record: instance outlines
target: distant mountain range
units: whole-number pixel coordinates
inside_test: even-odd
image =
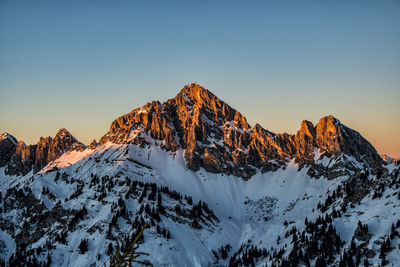
[[[0,189],[1,193],[0,234],[0,258],[4,264],[11,266],[36,266],[41,264],[55,266],[106,266],[119,238],[130,241],[146,222],[150,227],[146,229],[139,248],[150,255],[140,257],[155,266],[340,266],[375,265],[400,266],[400,220],[399,162],[385,156],[381,157],[372,145],[356,131],[347,127],[332,115],[321,118],[315,126],[309,121],[303,121],[296,135],[272,133],[257,124],[251,127],[244,116],[199,84],[192,83],[184,87],[177,96],[163,103],[153,101],[114,120],[109,130],[98,142],[94,140],[88,147],[82,144],[65,129],[61,129],[54,138],[41,138],[37,144],[28,146],[8,133],[0,134]],[[82,243],[88,248],[83,252]]]

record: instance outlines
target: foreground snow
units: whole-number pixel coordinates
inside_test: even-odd
[[[59,200],[63,210],[78,210],[85,206],[89,212],[78,224],[77,229],[68,233],[66,245],[54,242],[55,249],[51,249],[52,266],[88,266],[95,261],[102,265],[109,260],[106,254],[107,246],[111,241],[106,238],[107,227],[113,216],[113,207],[121,196],[123,199],[129,189],[121,182],[128,180],[154,183],[159,187],[165,186],[184,195],[191,196],[194,203],[201,201],[207,203],[218,219],[218,223],[203,224],[201,229],[197,229],[164,216],[159,225],[169,231],[171,237],[167,239],[156,232],[154,227],[145,231],[144,238],[145,242],[140,245],[140,250],[151,254],[147,259],[156,266],[207,266],[217,262],[212,251],[228,244],[231,246],[230,255],[239,249],[242,244],[251,243],[269,251],[292,247],[291,238],[285,238],[284,234],[287,229],[284,222],[299,229],[304,228],[305,219],[314,220],[323,213],[317,209],[318,203],[323,203],[329,194],[337,189],[348,177],[341,177],[330,180],[324,178],[312,179],[307,175],[307,168],[299,169],[295,162],[289,162],[286,168],[282,168],[274,172],[258,173],[248,181],[232,176],[208,173],[203,170],[193,172],[187,168],[183,155],[183,149],[173,153],[165,151],[154,145],[142,148],[135,145],[119,145],[108,143],[94,150],[74,151],[64,155],[47,166],[36,175],[29,174],[23,177],[6,176],[3,169],[0,170],[0,188],[3,198],[8,188],[30,188],[33,195],[43,203],[48,210],[53,209]],[[400,213],[400,206],[395,189],[387,189],[380,199],[372,199],[372,193],[363,198],[359,205],[349,207],[343,216],[332,221],[342,240],[346,242],[344,249],[348,247],[359,221],[368,224],[369,230],[373,236],[367,247],[377,252],[383,237],[390,235],[391,226]],[[90,184],[94,176],[111,178],[114,184],[102,201],[95,199],[99,192]],[[0,231],[0,256],[7,261],[15,250],[15,243],[7,231]],[[117,221],[118,227],[113,228],[112,233],[117,236],[133,232],[132,222],[120,216]],[[25,223],[21,210],[15,209],[2,214],[4,219],[17,226]],[[392,266],[400,266],[399,242],[396,238],[393,242],[395,249],[388,254],[387,258]],[[132,218],[139,211],[140,203],[136,198],[125,199],[128,215]],[[42,237],[32,244],[31,249],[43,246],[57,227],[57,223],[50,229]],[[80,255],[77,249],[82,238],[89,239],[89,251]],[[176,201],[163,195],[164,204],[172,209],[177,203],[184,206],[188,205],[181,201]],[[368,261],[376,266],[380,265],[379,252]],[[82,185],[82,193],[76,197],[70,198]],[[255,263],[263,267],[268,261],[262,260]],[[339,200],[330,207],[339,207],[343,201]],[[64,179],[57,178],[57,172],[66,175]],[[47,254],[41,253],[38,258],[44,260]],[[51,194],[43,194],[43,188],[48,189]],[[375,175],[370,175],[367,179],[376,179]],[[220,260],[220,264],[227,264],[227,261]],[[328,164],[324,158],[320,164]],[[398,167],[390,166],[392,171]]]

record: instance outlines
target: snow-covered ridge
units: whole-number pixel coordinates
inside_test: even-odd
[[[28,243],[27,250],[41,247],[43,251],[35,257],[40,261],[46,261],[50,255],[52,266],[88,266],[94,262],[101,265],[108,262],[107,250],[110,244],[115,245],[115,237],[133,234],[142,217],[151,227],[144,233],[144,243],[140,245],[141,251],[148,252],[150,256],[141,258],[149,260],[154,266],[204,266],[215,264],[227,265],[230,260],[240,261],[246,250],[236,253],[247,244],[266,250],[267,255],[252,258],[256,266],[279,264],[280,260],[273,254],[283,248],[283,258],[287,258],[294,248],[292,235],[285,234],[294,227],[300,232],[306,229],[305,221],[314,222],[321,216],[326,216],[338,211],[343,214],[332,218],[332,224],[343,243],[338,254],[333,254],[333,263],[338,263],[343,252],[350,248],[359,220],[368,227],[371,237],[368,241],[357,241],[356,247],[367,242],[366,248],[372,251],[373,257],[360,256],[371,264],[380,265],[379,253],[381,240],[389,236],[392,223],[396,223],[394,215],[400,211],[396,191],[398,178],[385,178],[388,182],[384,190],[374,189],[373,185],[379,182],[378,174],[368,173],[365,184],[371,184],[371,191],[363,196],[360,201],[351,202],[351,197],[360,193],[351,193],[348,188],[360,188],[349,184],[363,178],[344,176],[329,180],[325,178],[310,179],[307,168],[300,169],[294,161],[290,161],[285,169],[263,173],[259,172],[247,181],[228,175],[210,173],[201,168],[197,173],[187,168],[183,149],[173,152],[160,148],[152,138],[146,137],[149,144],[142,147],[132,144],[117,144],[107,143],[93,150],[77,151],[66,153],[32,177],[31,174],[24,177],[8,176],[0,172],[0,183],[0,189],[6,209],[0,216],[0,226],[9,220],[15,225],[12,234],[7,226],[0,236],[0,241],[5,247],[0,254],[0,258],[8,260],[22,240]],[[37,201],[35,208],[54,219],[38,239],[18,239],[25,230],[19,227],[24,220],[30,222],[30,232],[40,231],[33,217],[25,215],[17,206],[23,200],[18,197],[20,188],[29,200],[30,192]],[[196,222],[190,212],[199,201],[208,205]],[[386,258],[393,267],[400,262],[397,250],[386,251]],[[153,190],[160,193],[165,212],[156,216],[158,193],[151,197]],[[88,239],[88,251],[81,255],[78,248],[82,239]],[[325,166],[333,163],[321,154],[316,161]],[[74,217],[84,206],[88,210],[71,226]],[[226,259],[220,256],[220,248],[230,244]],[[396,236],[390,244],[396,248],[399,241]],[[391,175],[398,177],[398,168],[392,168]],[[310,255],[309,261],[314,264],[318,257]],[[207,216],[207,209],[215,215],[216,219]],[[47,249],[48,242],[53,245]]]

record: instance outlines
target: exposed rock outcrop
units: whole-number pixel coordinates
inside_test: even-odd
[[[327,151],[335,155],[342,153],[352,156],[359,162],[365,162],[372,167],[380,167],[383,161],[373,146],[357,132],[341,124],[339,120],[330,115],[320,119],[315,128],[316,134],[316,144],[319,149],[323,151]]]
[[[90,149],[94,149],[98,147],[99,145],[99,144],[94,138],[93,140],[88,147]]]
[[[2,167],[6,165],[11,159],[14,153],[18,143],[16,138],[11,135],[7,133],[3,133],[1,134],[0,135],[0,167]]]
[[[258,124],[251,128],[245,117],[199,84],[193,83],[184,87],[175,98],[169,100],[162,104],[158,101],[154,101],[115,120],[111,125],[109,132],[101,138],[100,144],[110,141],[118,143],[135,142],[143,144],[147,142],[141,134],[146,133],[156,140],[161,141],[161,147],[167,150],[175,151],[180,147],[186,150],[184,154],[188,167],[195,172],[201,167],[210,172],[232,174],[246,179],[255,174],[257,170],[270,171],[285,165],[288,160],[293,159],[301,166],[311,166],[310,175],[317,177],[323,175],[332,178],[342,175],[339,169],[348,163],[347,158],[352,157],[356,160],[373,168],[381,166],[382,160],[372,145],[357,132],[341,124],[339,120],[331,116],[323,117],[315,127],[310,121],[302,121],[300,130],[294,135],[286,134],[275,134],[264,129]],[[335,158],[336,165],[328,167],[315,164],[316,157],[315,150],[324,157]],[[340,158],[345,153],[348,157]]]
[[[180,148],[184,149],[184,156],[190,170],[197,171],[202,167],[207,171],[215,173],[225,173],[248,179],[258,171],[273,171],[286,165],[289,160],[294,160],[301,168],[309,167],[308,174],[313,177],[321,177],[334,178],[345,174],[352,175],[362,168],[379,168],[383,162],[373,146],[357,132],[341,124],[339,120],[331,116],[321,118],[315,127],[310,121],[303,121],[299,130],[295,135],[287,134],[276,134],[264,129],[258,124],[251,128],[245,117],[199,84],[193,83],[184,87],[177,96],[163,103],[153,101],[122,116],[113,121],[109,130],[98,143],[94,140],[88,147],[92,149],[107,142],[122,143],[135,143],[141,146],[148,144],[152,140],[166,150],[174,152]],[[69,150],[82,150],[86,147],[74,138],[66,129],[61,129],[54,138],[49,137],[41,138],[36,145],[28,146],[9,135],[3,134],[0,140],[0,166],[7,165],[6,172],[10,174],[27,174],[32,168],[35,173]],[[324,164],[317,159],[329,159],[329,164]]]
[[[28,146],[23,142],[15,139],[5,138],[0,141],[0,167],[6,166],[5,171],[7,175],[24,175],[33,170],[34,174],[40,170],[50,162],[56,159],[66,152],[73,150],[83,151],[86,147],[70,134],[66,129],[62,128],[58,132],[54,138],[49,137],[43,138],[42,136],[37,144]]]
[[[316,146],[316,131],[312,123],[307,120],[302,121],[300,130],[297,133],[294,138],[294,141],[296,145],[296,161],[302,164],[312,163],[314,159],[314,149]]]

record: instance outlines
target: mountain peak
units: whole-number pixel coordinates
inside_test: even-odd
[[[24,142],[20,141],[19,142],[12,136],[7,133],[0,134],[0,167],[7,165],[4,173],[11,175],[25,175],[33,169],[34,174],[40,170],[50,162],[58,158],[63,154],[69,151],[75,150],[78,151],[82,151],[87,147],[77,140],[69,131],[64,128],[61,128],[54,138],[50,137],[41,137],[37,143],[37,144],[27,146]],[[3,142],[3,140],[11,140],[8,142]]]
[[[55,139],[59,138],[63,138],[67,137],[68,138],[72,138],[73,140],[77,140],[76,139],[67,129],[63,128],[61,128],[57,133],[54,138]]]
[[[305,120],[304,119],[301,123],[301,127],[299,131],[299,132],[304,134],[308,136],[312,136],[315,137],[315,129],[313,124],[312,123],[312,122]]]
[[[187,106],[194,106],[201,107],[205,105],[208,106],[212,103],[215,102],[221,102],[217,97],[204,87],[202,85],[195,83],[186,84],[183,88],[174,99],[178,103],[183,104]]]
[[[379,166],[383,161],[373,146],[356,131],[342,124],[338,119],[331,115],[329,115],[320,119],[315,128],[316,134],[316,143],[319,148],[325,151],[328,151],[333,154],[338,154],[342,153],[353,156],[357,161],[368,163],[370,166],[375,167]]]
[[[57,136],[65,135],[70,134],[68,130],[64,128],[60,128],[56,135]]]
[[[190,83],[192,84],[185,85],[175,98],[169,100],[167,103],[176,107],[176,109],[189,115],[199,116],[201,114],[209,120],[217,124],[225,124],[226,122],[233,121],[236,128],[248,129],[252,127],[247,122],[246,118],[233,108],[231,107],[207,89],[201,85],[196,83]]]
[[[18,143],[17,139],[11,135],[6,132],[0,134],[0,167],[2,167],[6,165],[10,161]]]
[[[320,117],[319,123],[318,121],[317,125],[319,124],[324,125],[329,127],[334,126],[340,126],[341,124],[341,122],[336,118],[332,115],[327,115],[329,116],[325,116],[321,118]]]
[[[0,141],[6,140],[10,140],[12,143],[16,145],[18,143],[17,139],[13,136],[6,132],[2,133],[0,133]]]
[[[183,94],[194,98],[195,99],[199,99],[203,96],[210,94],[212,95],[212,93],[206,89],[206,88],[199,84],[194,82],[186,85],[185,85],[178,95]]]
[[[305,120],[301,122],[301,127],[296,135],[282,134],[275,134],[264,129],[257,123],[252,129],[245,117],[238,112],[201,85],[196,83],[189,83],[175,97],[162,104],[158,101],[154,101],[114,120],[109,131],[100,140],[100,145],[109,141],[119,143],[128,143],[132,142],[141,144],[148,143],[148,139],[142,137],[141,132],[146,133],[157,142],[162,141],[161,145],[164,149],[174,151],[180,148],[185,149],[184,156],[189,168],[196,171],[201,167],[213,172],[221,172],[247,178],[256,173],[257,169],[268,171],[278,168],[270,162],[274,161],[283,166],[288,159],[294,159],[300,164],[310,164],[315,161],[314,152],[316,147],[328,155],[339,155],[343,153],[354,157],[360,162],[366,162],[371,166],[379,166],[380,159],[375,150],[360,134],[341,124],[339,120],[331,115],[321,118],[316,126]]]
[[[98,147],[99,144],[98,143],[94,138],[93,140],[88,147],[90,149],[96,149],[94,148]]]

